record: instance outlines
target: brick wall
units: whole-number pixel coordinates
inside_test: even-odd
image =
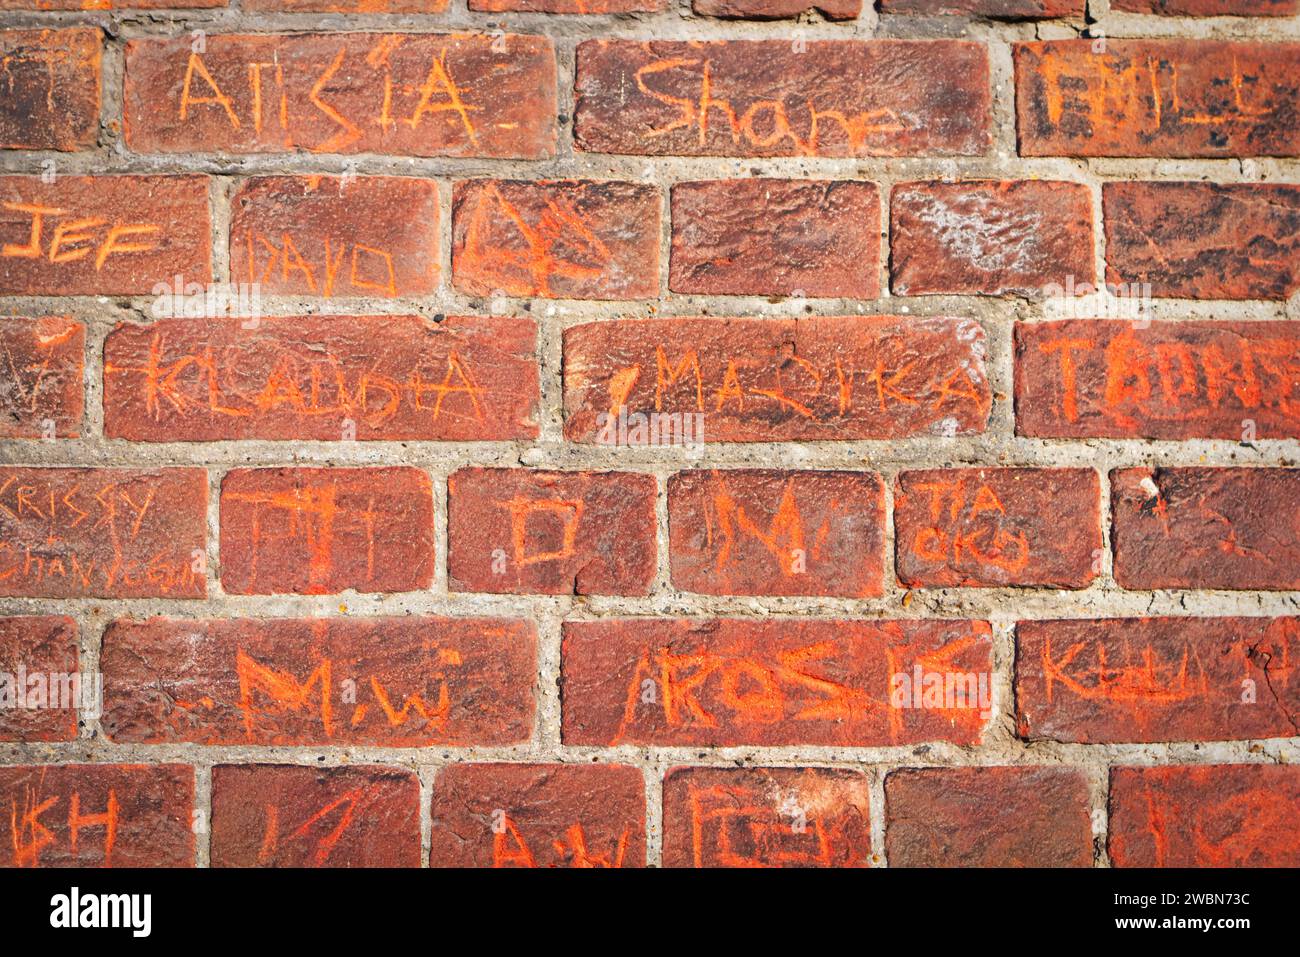
[[[1300,68],[1300,11],[1295,0],[1007,0],[693,0],[139,0],[0,0],[0,437],[0,674],[26,706],[47,674],[103,675],[102,708],[0,708],[0,865],[885,864],[1213,865],[1300,864]],[[223,283],[257,285],[241,312],[203,296]]]

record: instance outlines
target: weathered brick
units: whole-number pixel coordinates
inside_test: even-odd
[[[1014,44],[1019,145],[1021,155],[1183,157],[1300,156],[1300,43],[1169,39],[1147,40],[1107,40],[1100,47],[1091,38]]]
[[[80,434],[83,410],[83,376],[85,329],[81,323],[66,317],[48,316],[39,319],[23,318],[0,318],[0,438],[75,438]]]
[[[1128,321],[1073,320],[1016,325],[1015,334],[1016,429],[1019,435],[1049,438],[1148,438],[1165,439],[1228,438],[1239,441],[1300,437],[1300,322],[1153,322],[1142,326]]]
[[[1095,743],[1231,740],[1290,737],[1300,728],[1300,685],[1288,679],[1289,662],[1300,656],[1300,619],[1254,617],[1214,618],[1173,617],[1089,620],[1021,621],[1017,627],[1016,701],[1019,734],[1027,739]]]
[[[668,8],[668,0],[469,0],[469,9],[473,11],[486,12],[530,12],[560,14],[611,14],[660,12]]]
[[[978,743],[989,713],[991,630],[986,621],[889,621],[626,618],[565,622],[562,653],[563,701],[562,736],[565,745],[655,744],[716,746],[789,745],[883,746],[945,740],[965,744]],[[933,686],[937,675],[940,694],[923,696],[923,686]],[[952,692],[945,700],[942,684],[951,675]]]
[[[206,544],[207,473],[200,469],[22,468],[0,466],[0,595],[60,598],[88,596],[110,598],[170,597],[179,598],[206,598],[205,552]]]
[[[56,765],[0,766],[0,807],[5,808],[9,834],[0,843],[0,867],[191,867],[194,863],[194,770],[188,766],[169,764],[62,764]]]
[[[1293,518],[1300,507],[1300,470],[1281,468],[1158,468],[1117,469],[1111,473],[1115,579],[1122,587],[1137,589],[1187,588],[1281,590],[1300,589],[1300,527]]]
[[[829,20],[853,20],[860,15],[863,0],[694,0],[693,9],[697,15],[733,19],[748,19],[763,20],[796,18],[807,11],[816,10]]]
[[[679,767],[666,773],[663,788],[663,867],[864,867],[871,863],[869,782],[860,771],[826,768],[717,768]]]
[[[908,183],[897,185],[891,195],[891,288],[898,296],[942,293],[1032,296],[1050,285],[1065,286],[1069,276],[1077,283],[1095,282],[1091,195],[1088,187],[1077,183],[1038,181],[1004,181],[1000,182]]]
[[[104,373],[104,426],[107,436],[141,441],[197,441],[265,439],[478,441],[536,438],[539,394],[535,322],[526,318],[450,317],[436,323],[416,315],[266,317],[251,327],[241,319],[170,319],[147,325],[121,323],[106,337]]]
[[[1103,203],[1107,244],[1107,282],[1115,285],[1150,284],[1149,295],[1183,298],[1284,300],[1300,289],[1300,185],[1151,182],[1104,183]]]
[[[427,473],[411,466],[364,468],[304,468],[234,469],[227,473],[221,487],[220,548],[222,586],[232,594],[326,594],[352,589],[361,592],[415,591],[428,588],[434,577],[435,549],[432,487]]]
[[[0,0],[0,10],[78,11],[171,9],[197,9],[228,6],[228,0]]]
[[[659,289],[660,193],[656,186],[626,182],[583,180],[557,181],[475,180],[456,182],[453,192],[453,232],[452,265],[454,284],[458,290],[470,296],[511,296],[613,300],[657,297]]]
[[[884,14],[941,15],[971,15],[996,19],[1043,19],[1083,16],[1086,0],[880,0],[880,11]]]
[[[578,44],[574,138],[579,149],[597,152],[660,155],[811,156],[982,155],[990,145],[989,66],[985,44],[963,41],[812,41],[796,48],[787,40],[674,41],[589,40]]]
[[[888,774],[885,781],[886,822],[885,837],[886,851],[890,867],[1092,867],[1093,853],[1088,785],[1082,771],[1063,767],[984,767],[905,769]]]
[[[448,478],[448,573],[450,590],[509,593],[645,595],[648,591],[656,569],[656,477],[638,473],[540,471],[517,468],[474,468],[458,470]]]
[[[1297,825],[1297,811],[1300,807],[1300,766],[1250,764],[1242,765],[1174,766],[1111,769],[1108,852],[1114,867],[1300,867],[1300,829]]]
[[[871,299],[879,297],[880,227],[879,192],[873,184],[853,181],[826,181],[756,178],[740,180],[718,180],[676,184],[672,190],[672,231],[670,287],[674,292],[710,295],[785,295]]]
[[[972,320],[877,317],[811,317],[794,319],[680,319],[604,321],[571,327],[564,332],[565,435],[572,441],[606,444],[669,444],[662,438],[676,426],[692,442],[759,442],[903,438],[923,434],[955,435],[983,432],[992,400],[985,372],[983,329]]]
[[[239,619],[187,620],[159,618],[115,621],[105,631],[101,664],[105,679],[105,712],[101,723],[108,738],[119,743],[191,742],[208,745],[364,745],[408,747],[515,744],[529,739],[533,724],[533,688],[536,672],[536,631],[532,623],[516,619],[405,617],[397,618]]]
[[[212,768],[211,867],[419,867],[421,855],[419,780],[412,771],[371,765],[324,767],[277,765],[220,765]]]
[[[1102,548],[1099,476],[1094,469],[975,468],[909,471],[899,474],[894,497],[895,551],[898,580],[909,587],[978,586],[1048,586],[1058,588],[1085,588],[1096,576]]]
[[[94,687],[83,688],[80,682],[77,624],[71,617],[50,616],[0,617],[0,741],[71,741],[77,739],[79,707],[88,700],[93,701]],[[75,684],[70,683],[71,676],[77,676]]]
[[[0,149],[17,149],[73,151],[94,148],[98,136],[101,87],[102,35],[98,29],[77,28],[60,30],[0,30],[0,61],[4,63],[5,95],[0,100]],[[0,9],[10,8],[10,3],[0,2]]]
[[[451,0],[241,0],[241,10],[294,13],[313,12],[352,14],[430,14],[446,12]]]
[[[1300,13],[1300,0],[1111,0],[1112,11],[1167,15],[1172,16],[1291,16]]]
[[[207,283],[212,279],[207,177],[195,176],[58,176],[48,184],[39,176],[0,176],[0,288],[10,295],[126,295],[151,293],[156,285],[181,275],[186,283]]]
[[[884,493],[881,478],[874,472],[715,469],[678,472],[668,480],[671,575],[675,588],[704,594],[819,595],[859,598],[877,596],[883,593]]]
[[[431,867],[640,867],[645,865],[645,786],[641,772],[629,766],[598,764],[459,764],[443,768],[434,781],[432,803]]]
[[[190,37],[130,40],[126,46],[124,125],[127,144],[136,152],[213,152],[242,153],[289,152],[514,158],[539,158],[553,154],[557,132],[556,65],[553,43],[544,36],[339,33],[327,34],[207,36],[204,53],[192,52]]]
[[[342,177],[309,176],[257,177],[244,182],[231,200],[230,252],[232,282],[257,283],[262,294],[317,295],[329,298],[420,296],[437,292],[439,268],[439,202],[436,182],[424,179],[374,176]]]

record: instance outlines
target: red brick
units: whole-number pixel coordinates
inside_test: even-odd
[[[1112,769],[1108,850],[1113,867],[1300,867],[1300,766],[1248,764],[1244,765],[1176,766]]]
[[[80,433],[83,410],[83,375],[85,328],[81,323],[65,317],[47,316],[39,319],[23,318],[0,318],[0,438],[77,438]]]
[[[715,768],[683,767],[670,770],[665,777],[663,796],[664,843],[663,867],[868,867],[871,860],[869,783],[860,771],[828,768]]]
[[[983,155],[990,145],[990,88],[987,50],[983,43],[949,40],[813,41],[797,45],[785,40],[669,41],[592,40],[578,44],[575,98],[575,140],[579,149],[597,152],[655,155],[813,156]]]
[[[104,426],[107,436],[141,441],[198,441],[264,439],[477,441],[536,438],[539,394],[535,323],[528,319],[450,317],[436,323],[416,315],[266,317],[249,329],[241,319],[168,319],[149,325],[119,324],[105,342]]]
[[[181,275],[186,283],[207,283],[212,279],[207,177],[199,176],[58,176],[48,184],[39,176],[0,176],[0,289],[18,295],[130,295],[151,293],[157,284]]]
[[[1045,19],[1083,16],[1086,0],[881,0],[880,9],[883,14],[942,15],[972,15],[996,19]]]
[[[123,117],[126,142],[133,151],[259,153],[290,152],[510,158],[540,158],[554,154],[557,131],[556,64],[552,41],[540,36],[342,33],[326,34],[208,36],[204,53],[191,52],[191,38],[134,40],[127,42]]]
[[[1300,156],[1300,125],[1293,121],[1300,104],[1300,43],[1167,39],[1098,41],[1081,39],[1015,44],[1014,49],[1019,142],[1021,155],[1174,157]]]
[[[448,573],[450,590],[507,593],[647,595],[656,570],[656,480],[653,475],[611,472],[567,472],[520,469],[469,468],[459,470],[448,478]]]
[[[1174,617],[1088,620],[1021,621],[1017,628],[1016,698],[1019,734],[1027,739],[1090,743],[1108,743],[1254,739],[1293,736],[1300,725],[1300,684],[1289,681],[1289,662],[1300,656],[1300,618],[1200,618]]]
[[[1078,320],[1016,325],[1015,336],[1016,428],[1019,435],[1049,438],[1148,438],[1165,439],[1226,438],[1238,441],[1300,437],[1300,322],[1154,322],[1142,327],[1127,321]]]
[[[227,473],[221,487],[220,545],[222,587],[231,594],[326,594],[352,589],[362,593],[426,590],[434,580],[435,550],[432,485],[426,472],[410,466],[366,468],[305,468],[235,469]]]
[[[105,677],[105,712],[101,723],[108,738],[118,743],[193,743],[209,745],[363,745],[407,747],[515,744],[529,739],[533,727],[536,633],[532,623],[516,619],[411,617],[364,619],[334,617],[311,619],[118,620],[105,631],[101,664]]]
[[[600,764],[462,764],[445,767],[434,781],[432,804],[432,843],[430,861],[432,867],[640,867],[645,865],[645,800],[643,775],[634,767]]]
[[[453,230],[452,269],[456,289],[470,296],[510,296],[614,300],[656,297],[659,291],[660,193],[656,186],[622,182],[586,180],[556,181],[474,180],[455,183],[453,194]]]
[[[133,469],[0,467],[0,595],[59,598],[81,597],[124,598],[159,597],[206,598],[206,542],[207,474],[201,469]]]
[[[194,9],[224,7],[228,6],[228,0],[0,0],[0,10],[78,11],[172,9]]]
[[[1115,579],[1123,588],[1142,589],[1189,588],[1271,590],[1300,589],[1300,524],[1295,520],[1300,508],[1300,470],[1280,468],[1159,468],[1118,469],[1111,473]]]
[[[1181,16],[1291,16],[1300,13],[1300,0],[1111,0],[1112,11]]]
[[[230,253],[232,282],[258,283],[262,294],[317,295],[327,298],[421,296],[437,292],[439,269],[439,203],[436,183],[424,179],[374,176],[343,177],[285,176],[256,178],[245,181],[231,200]]]
[[[469,0],[469,10],[481,12],[529,12],[559,14],[612,14],[660,12],[668,8],[668,0]]]
[[[903,769],[889,774],[885,781],[886,820],[885,843],[890,867],[1092,867],[1093,853],[1088,785],[1082,771],[1061,767],[962,767],[952,768]]]
[[[1090,188],[1077,183],[1034,181],[899,184],[891,193],[891,287],[896,296],[944,293],[1033,296],[1052,284],[1064,287],[1071,276],[1077,284],[1096,281]]]
[[[668,480],[671,573],[675,588],[707,594],[842,596],[856,598],[879,596],[883,591],[884,493],[881,478],[874,472],[716,469],[678,472]]]
[[[718,180],[678,184],[672,188],[672,234],[670,287],[674,292],[713,295],[786,295],[872,299],[879,297],[880,227],[879,193],[874,184],[854,181],[824,181],[756,178],[741,180]]]
[[[564,332],[565,435],[572,441],[636,445],[649,428],[661,436],[669,432],[667,416],[678,415],[682,432],[697,442],[752,442],[881,439],[933,434],[950,436],[983,432],[992,400],[985,372],[983,330],[975,321],[887,317],[811,317],[794,319],[680,319],[604,321],[571,327]],[[662,418],[645,422],[630,417],[659,412]]]
[[[212,771],[211,867],[419,867],[421,854],[419,780],[412,771],[368,765],[329,767],[277,765],[218,765]]]
[[[1104,183],[1103,201],[1107,246],[1107,282],[1114,285],[1149,284],[1149,295],[1180,298],[1284,300],[1300,289],[1300,185],[1151,182]]]
[[[900,582],[909,587],[986,586],[1045,586],[1057,588],[1084,588],[1095,578],[1102,549],[1099,476],[1094,469],[973,468],[909,471],[899,474],[894,497],[894,522],[896,530],[896,569]]]
[[[693,9],[697,15],[733,19],[753,19],[758,20],[793,19],[808,11],[816,10],[829,20],[854,20],[860,15],[863,0],[694,0]]]
[[[78,708],[94,690],[80,686],[78,628],[73,618],[58,616],[27,616],[23,617],[0,617],[0,741],[72,741],[78,737]],[[76,686],[66,683],[61,676],[78,676]]]
[[[194,770],[188,766],[169,764],[62,764],[58,765],[0,766],[0,803],[9,832],[0,843],[0,867],[191,867],[194,863]]]
[[[565,622],[562,654],[563,742],[567,745],[619,745],[778,746],[789,745],[884,746],[944,740],[965,744],[977,743],[986,722],[988,694],[937,701],[923,708],[922,687],[913,695],[907,690],[918,668],[924,685],[932,675],[962,674],[989,691],[991,629],[985,621],[855,621],[802,619],[732,620],[624,618]]]
[[[443,13],[448,9],[450,0],[241,0],[241,10],[294,13],[317,12],[351,14],[426,14]]]
[[[62,30],[0,30],[0,61],[4,63],[5,86],[0,105],[0,149],[16,149],[72,151],[94,148],[98,137],[101,88],[102,35],[98,29],[78,28]],[[11,2],[0,2],[0,9],[12,9]],[[22,6],[32,8],[33,2]]]

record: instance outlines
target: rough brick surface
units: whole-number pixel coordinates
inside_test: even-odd
[[[125,469],[0,467],[0,596],[137,598],[142,597],[205,598],[207,478],[202,469]]]
[[[1071,17],[1082,17],[1086,0],[880,0],[880,9],[883,14],[948,15],[973,15],[997,19],[1039,19]]]
[[[664,867],[863,867],[871,863],[870,806],[868,779],[860,771],[824,768],[676,768],[669,771],[664,780]]]
[[[663,417],[677,415],[695,442],[755,442],[902,437],[921,434],[956,435],[983,431],[990,407],[989,385],[984,373],[983,330],[972,320],[820,317],[796,319],[678,319],[606,321],[567,328],[564,338],[565,433],[571,441],[607,444],[640,444],[636,430],[661,437],[675,423]],[[659,419],[632,419],[660,412]]]
[[[220,552],[222,585],[227,592],[237,594],[299,593],[324,594],[352,589],[361,592],[415,591],[430,586],[435,566],[432,487],[428,474],[416,468],[399,467],[336,469],[315,468],[237,469],[227,473],[221,488]]]
[[[430,14],[446,12],[451,0],[241,0],[241,10],[294,13],[305,12],[318,12],[352,14],[357,13],[393,13]]]
[[[627,473],[561,472],[520,469],[464,469],[448,477],[448,573],[450,590],[517,593],[638,595],[647,593],[656,568],[655,515],[656,482],[653,476]]]
[[[1056,767],[973,767],[957,768],[906,769],[893,772],[885,780],[886,825],[885,844],[890,867],[1090,867],[1094,859],[1086,777],[1075,769]]]
[[[1107,241],[1107,281],[1112,284],[1150,284],[1150,295],[1162,297],[1221,299],[1285,299],[1300,289],[1300,185],[1139,182],[1106,184],[1102,190]]]
[[[1115,579],[1122,587],[1140,589],[1174,588],[1292,590],[1300,586],[1300,471],[1277,468],[1159,468],[1120,469],[1111,473]]]
[[[808,11],[815,10],[829,20],[852,20],[858,17],[862,8],[862,0],[693,0],[693,10],[697,15],[731,19],[775,20],[796,18]]]
[[[868,472],[715,469],[678,472],[668,482],[671,576],[677,589],[708,594],[825,595],[861,598],[883,593],[884,491],[879,475]]]
[[[228,0],[0,0],[0,10],[78,11],[93,10],[110,10],[197,9],[228,6]]]
[[[146,325],[122,323],[106,338],[104,368],[104,414],[106,435],[138,441],[203,441],[244,439],[393,440],[499,440],[536,437],[539,390],[535,353],[536,327],[530,320],[455,316],[436,323],[415,315],[266,317],[253,324],[245,319],[169,319]]]
[[[461,764],[442,768],[434,782],[432,805],[433,828],[430,861],[432,866],[483,867],[570,867],[593,868],[638,867],[645,865],[645,782],[638,769],[619,765],[503,764]]]
[[[211,866],[219,867],[416,867],[420,865],[419,781],[411,771],[364,765],[332,768],[276,765],[219,766],[212,769]]]
[[[657,186],[610,181],[525,181],[475,180],[456,183],[453,194],[453,275],[456,288],[469,295],[596,299],[630,299],[655,297],[659,290],[660,196]]]
[[[1234,156],[1300,156],[1300,125],[1294,122],[1300,103],[1300,43],[1191,40],[1106,40],[1103,53],[1095,51],[1092,39],[1015,44],[1017,122],[1021,155],[1230,157]]]
[[[1036,295],[1049,286],[1090,283],[1095,279],[1090,189],[1079,183],[1024,181],[1020,182],[912,183],[896,185],[891,195],[891,288],[896,295],[918,295],[938,293]]]
[[[232,218],[230,227],[231,277],[234,282],[257,283],[262,294],[317,295],[330,298],[418,296],[436,292],[438,280],[439,212],[437,184],[433,180],[393,177],[288,176],[247,179],[231,200]]]
[[[342,33],[329,34],[208,36],[203,54],[191,51],[191,38],[131,40],[126,46],[124,125],[128,146],[139,152],[191,152],[263,153],[302,150],[318,153],[383,153],[400,155],[512,158],[540,158],[553,153],[556,135],[556,69],[553,43],[546,37],[531,36]]]
[[[0,149],[22,149],[71,151],[93,148],[98,135],[101,87],[102,36],[98,29],[77,28],[64,30],[24,30],[0,31],[0,62],[4,63],[5,94],[0,103]]]
[[[1180,766],[1112,769],[1110,780],[1110,827],[1109,856],[1114,867],[1295,867],[1300,865],[1300,832],[1295,825],[1296,808],[1300,805],[1300,767],[1255,764],[1251,765]]]
[[[879,193],[873,183],[755,178],[746,180],[719,180],[676,184],[672,190],[672,244],[669,288],[675,292],[711,295],[792,295],[800,297],[846,297],[872,300],[879,295],[880,225]]]
[[[1016,429],[1019,435],[1062,438],[1141,437],[1165,439],[1226,438],[1240,441],[1300,437],[1300,322],[1154,322],[1142,326],[1128,321],[1076,320],[1018,325],[1015,331]]]
[[[1257,739],[1294,736],[1300,728],[1300,685],[1290,679],[1290,663],[1300,657],[1300,618],[1150,618],[1019,622],[1017,629],[1016,701],[1019,733],[1026,738],[1095,743]]]
[[[900,474],[894,494],[895,555],[898,580],[911,587],[1036,585],[1060,588],[1085,588],[1099,571],[1102,542],[1100,514],[1100,481],[1095,469],[967,469],[908,471]]]
[[[933,741],[978,742],[985,724],[978,686],[981,673],[987,690],[991,640],[989,624],[976,621],[687,620],[629,619],[564,623],[563,660],[563,743],[574,745],[794,745],[882,746]],[[922,695],[925,676],[939,673],[968,675],[973,694],[933,698],[928,706]],[[912,695],[911,681],[919,674],[923,678]],[[903,693],[897,674],[905,676],[907,693]]]
[[[669,0],[469,0],[469,9],[474,11],[491,12],[532,12],[562,14],[610,14],[658,12],[667,9]]]
[[[171,283],[177,274],[187,283],[207,283],[212,279],[207,179],[199,176],[58,176],[48,184],[39,176],[0,176],[0,288],[9,294],[52,295],[149,294],[159,282]]]
[[[188,620],[159,618],[115,621],[106,631],[101,663],[105,678],[104,732],[115,742],[292,745],[357,744],[395,747],[513,744],[527,739],[533,726],[533,686],[536,669],[536,632],[530,623],[512,619],[405,617],[401,618],[260,620],[246,619]]]
[[[93,683],[82,685],[80,678],[77,623],[69,616],[0,616],[0,741],[71,741],[77,738],[79,709],[86,701],[95,702]]]
[[[38,318],[0,318],[0,438],[76,438],[82,426],[84,385],[83,376],[85,328],[81,323],[66,317],[49,316]]]
[[[1111,9],[1115,11],[1192,17],[1215,16],[1291,16],[1300,13],[1300,4],[1295,0],[1112,0]]]
[[[6,808],[6,838],[0,842],[0,867],[193,867],[195,837],[192,827],[195,789],[194,769],[175,764],[61,764],[0,767],[0,807]]]
[[[594,152],[669,155],[778,156],[890,156],[929,153],[981,156],[990,144],[989,65],[984,47],[963,41],[814,41],[797,50],[787,41],[642,42],[592,39],[578,44],[575,131],[577,147]]]

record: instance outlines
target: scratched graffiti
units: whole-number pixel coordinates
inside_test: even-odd
[[[80,433],[83,406],[83,359],[85,332],[83,324],[67,318],[51,316],[38,319],[0,319],[0,438],[75,438]]]
[[[93,147],[97,136],[101,86],[102,35],[98,29],[80,29],[25,31],[11,30],[0,33],[0,87],[5,93],[0,100],[0,149],[75,150]],[[0,10],[11,5],[0,2]]]

